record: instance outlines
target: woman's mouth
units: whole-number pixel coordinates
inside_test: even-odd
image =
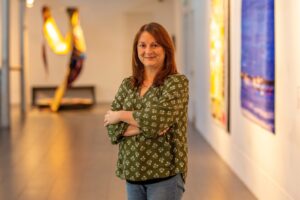
[[[151,57],[144,57],[144,59],[153,59],[157,57],[153,56]]]

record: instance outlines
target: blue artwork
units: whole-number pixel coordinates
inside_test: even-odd
[[[274,32],[274,0],[242,0],[242,44],[241,73],[241,105],[243,112],[243,114],[258,124],[271,132],[275,133],[274,95],[275,96],[274,90],[275,74],[275,55]]]

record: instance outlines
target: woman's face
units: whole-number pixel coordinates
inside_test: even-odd
[[[149,33],[145,31],[141,35],[138,41],[137,48],[139,60],[142,62],[145,68],[159,69],[163,66],[165,57],[165,52],[162,46],[158,44],[153,36]]]

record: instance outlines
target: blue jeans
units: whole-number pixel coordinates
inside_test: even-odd
[[[161,181],[156,183],[146,184],[134,184],[126,182],[126,184],[128,200],[179,200],[181,199],[184,192],[185,191],[184,184],[181,174],[177,174],[177,175],[169,179]]]

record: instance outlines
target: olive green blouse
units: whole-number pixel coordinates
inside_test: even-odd
[[[122,122],[107,126],[109,136],[113,144],[119,144],[119,149],[116,175],[121,178],[132,181],[142,181],[166,177],[182,173],[185,180],[187,169],[187,124],[188,88],[188,80],[184,75],[176,74],[167,77],[162,85],[157,87],[152,86],[148,90],[142,97],[139,94],[139,88],[131,86],[131,77],[124,79],[110,108],[115,111],[122,110],[133,111],[133,118],[138,122],[141,133],[137,135],[128,137],[122,136],[129,124]],[[159,133],[168,128],[170,129],[164,134],[159,136]]]

